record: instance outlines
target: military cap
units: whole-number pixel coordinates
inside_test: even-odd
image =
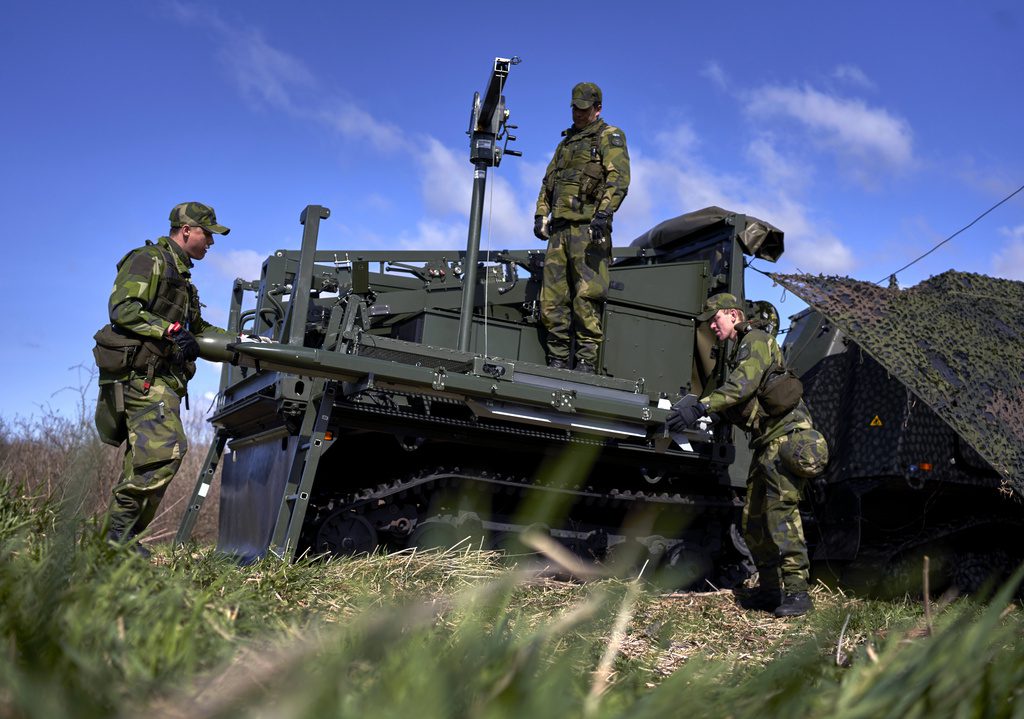
[[[744,305],[735,295],[728,293],[719,293],[709,297],[704,306],[704,311],[696,318],[700,321],[705,321],[709,320],[715,316],[719,310],[730,309],[735,309],[746,312]]]
[[[572,104],[579,109],[588,109],[593,106],[602,104],[602,91],[596,84],[588,82],[581,82],[574,87],[572,93]]]
[[[200,227],[212,233],[226,235],[231,231],[228,227],[218,224],[213,208],[204,204],[196,202],[188,202],[176,205],[171,211],[169,217],[172,227],[180,227],[186,225]]]

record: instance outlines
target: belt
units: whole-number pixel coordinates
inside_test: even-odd
[[[589,220],[577,220],[557,219],[553,219],[550,223],[548,228],[550,232],[557,232],[573,226],[584,225],[589,225]]]

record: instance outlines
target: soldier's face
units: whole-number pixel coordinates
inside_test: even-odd
[[[719,310],[710,322],[710,327],[719,341],[731,340],[736,338],[737,334],[735,327],[740,321],[734,310]]]
[[[600,112],[599,108],[595,106],[585,109],[581,109],[572,104],[572,110],[573,124],[577,129],[581,129],[595,120]]]
[[[204,258],[210,246],[214,244],[213,234],[200,227],[183,226],[182,231],[182,237],[184,241],[183,248],[186,254],[193,259],[200,260]]]

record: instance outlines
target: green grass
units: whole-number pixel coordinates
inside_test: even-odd
[[[526,565],[514,568],[500,554],[474,551],[406,552],[340,560],[284,564],[272,559],[241,568],[202,545],[175,551],[162,544],[151,562],[101,541],[94,522],[80,518],[82,477],[70,477],[59,499],[32,497],[5,481],[0,491],[0,717],[321,717],[325,716],[430,717],[743,717],[1010,716],[1023,714],[1016,701],[1024,679],[1021,614],[1009,587],[987,604],[964,600],[933,606],[930,629],[919,602],[908,599],[884,602],[851,597],[819,585],[813,592],[818,611],[788,622],[738,608],[729,591],[664,595],[645,583],[606,578],[585,583],[556,581]]]

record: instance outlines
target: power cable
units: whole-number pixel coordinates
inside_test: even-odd
[[[879,285],[887,281],[893,280],[898,273],[908,268],[933,252],[972,226],[988,214],[1006,202],[1024,189],[1024,185],[1022,185],[991,207],[982,213],[971,222],[955,232],[918,257],[889,275],[873,283]]]

